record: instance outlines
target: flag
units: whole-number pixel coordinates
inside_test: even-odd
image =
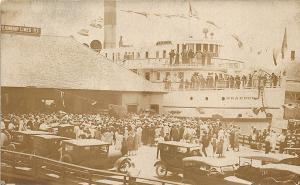
[[[243,43],[239,38],[237,35],[233,34],[230,35],[238,42],[238,47],[241,48],[243,47]]]
[[[193,15],[192,9],[190,1],[188,1],[189,5],[189,16],[192,17]]]
[[[210,24],[216,27],[217,28],[221,28],[213,22],[211,21],[206,21],[206,23]]]
[[[273,61],[275,66],[277,66],[277,56],[278,54],[277,50],[273,49]]]
[[[283,38],[282,45],[281,49],[282,59],[284,59],[284,54],[287,49],[288,45],[287,47],[287,36],[286,29],[285,27],[284,37]]]

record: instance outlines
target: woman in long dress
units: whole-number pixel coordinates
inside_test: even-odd
[[[134,142],[134,137],[132,133],[130,133],[127,139],[127,143],[128,151],[129,155],[132,155],[133,148]]]
[[[240,133],[239,129],[235,131],[234,140],[234,148],[237,150],[235,151],[239,151],[239,141]]]
[[[124,137],[122,136],[124,135],[119,134],[117,130],[115,133],[116,140],[115,147],[116,150],[120,150],[122,146],[122,142]]]
[[[139,140],[138,135],[136,132],[134,135],[133,150],[133,155],[136,155],[138,150],[139,144]]]

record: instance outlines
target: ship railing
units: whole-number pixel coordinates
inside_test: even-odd
[[[216,82],[212,81],[208,83],[194,82],[196,83],[188,82],[168,82],[170,81],[162,82],[155,82],[157,83],[161,83],[163,87],[167,90],[172,91],[180,91],[180,90],[184,91],[205,90],[211,90],[232,89],[250,89],[267,88],[281,88],[281,79],[276,83],[275,83],[271,80],[267,80],[267,81],[263,83],[258,80],[253,80],[250,82],[240,82],[240,84],[230,82],[230,80],[219,80]]]
[[[216,67],[217,65],[213,63],[205,63],[205,64],[200,61],[196,59],[193,59],[188,62],[184,63],[180,60],[176,64],[173,60],[172,63],[171,63],[169,58],[148,58],[144,59],[130,59],[119,61],[114,61],[116,62],[121,65],[122,65],[127,68],[171,68],[176,67],[174,68],[185,67],[201,67],[205,66]]]

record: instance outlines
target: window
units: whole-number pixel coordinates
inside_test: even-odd
[[[212,52],[213,52],[214,46],[215,45],[211,44],[209,46],[209,51]]]
[[[204,44],[203,49],[203,51],[208,51],[208,44]]]
[[[184,72],[179,72],[178,75],[179,79],[184,79]]]
[[[215,53],[218,53],[218,45],[215,45]]]
[[[95,146],[91,147],[91,151],[94,151],[102,153],[107,153],[108,152],[108,148],[107,145],[104,145],[100,146]]]
[[[23,142],[24,140],[24,139],[23,135],[18,135],[17,138],[18,143],[19,142]]]
[[[107,58],[107,53],[105,53],[105,57]]]
[[[211,58],[213,58],[209,55],[208,57],[207,55],[207,65],[211,65]]]
[[[65,151],[71,151],[75,148],[71,145],[66,144],[65,147]]]
[[[165,151],[169,151],[169,146],[166,145],[162,147],[162,150]]]
[[[156,72],[156,80],[160,80],[160,72]]]
[[[115,53],[113,53],[112,55],[112,59],[114,62],[115,58]]]
[[[169,76],[170,76],[170,72],[166,72],[166,77]]]
[[[147,50],[145,53],[145,58],[149,58],[149,54]]]
[[[159,58],[159,51],[156,51],[156,58]]]
[[[166,50],[163,50],[163,58],[166,58]]]
[[[139,60],[140,56],[140,53],[138,51],[137,53],[137,57]]]
[[[201,51],[201,44],[196,44],[196,51]]]
[[[188,50],[190,50],[194,51],[194,44],[188,44]]]
[[[178,147],[177,150],[178,153],[187,153],[188,152],[188,148],[182,147]]]
[[[146,72],[145,74],[145,78],[146,80],[150,80],[150,72]]]

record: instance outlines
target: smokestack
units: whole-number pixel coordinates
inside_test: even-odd
[[[115,48],[116,46],[116,0],[104,0],[104,48]]]

